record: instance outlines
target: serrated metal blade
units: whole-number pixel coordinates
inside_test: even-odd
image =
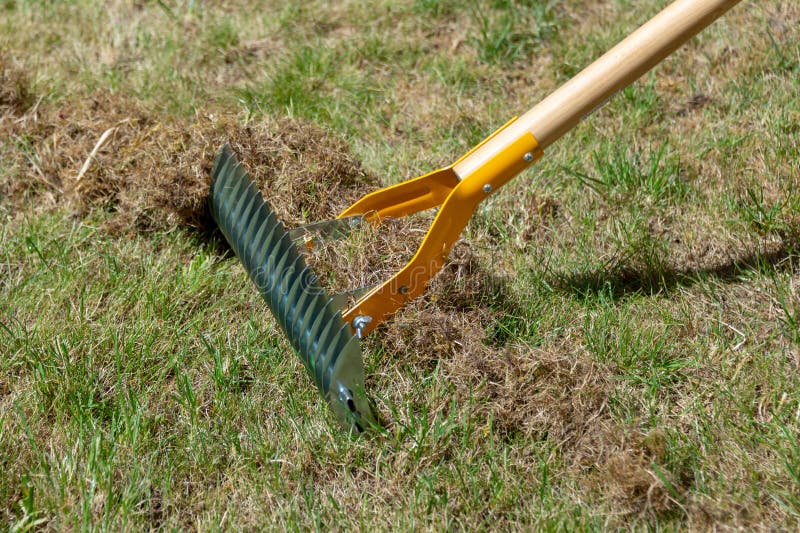
[[[343,320],[336,301],[327,294],[294,245],[292,237],[270,208],[255,185],[249,178],[227,144],[215,161],[209,200],[210,210],[221,231],[250,276],[323,396],[344,426],[361,431],[378,423],[365,393],[363,360],[359,342]]]

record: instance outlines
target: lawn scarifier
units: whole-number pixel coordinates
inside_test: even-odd
[[[736,4],[740,0],[677,0],[521,117],[514,118],[450,166],[366,195],[333,219],[288,231],[279,221],[226,145],[215,162],[209,202],[212,215],[274,314],[322,394],[344,427],[361,431],[379,424],[365,392],[363,360],[358,341],[406,303],[423,293],[428,281],[439,271],[478,204],[542,156],[544,150],[591,113]],[[377,285],[329,297],[297,248],[301,241],[312,246],[311,236],[344,237],[353,225],[362,222],[379,223],[382,218],[405,216],[435,207],[439,210],[414,257],[391,278]],[[358,298],[354,305],[346,309],[348,298]]]

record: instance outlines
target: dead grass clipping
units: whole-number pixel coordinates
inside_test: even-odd
[[[100,208],[112,214],[107,227],[116,231],[158,231],[186,227],[204,231],[214,226],[206,206],[213,162],[222,144],[230,144],[263,192],[268,195],[277,213],[290,225],[332,217],[366,191],[376,187],[377,182],[350,153],[345,143],[311,124],[289,119],[259,121],[242,126],[236,116],[220,114],[197,115],[193,120],[162,121],[138,102],[102,92],[80,101],[47,106],[36,105],[27,81],[17,70],[3,67],[0,92],[0,133],[7,141],[2,149],[11,169],[0,176],[0,193],[11,209],[32,203],[38,207],[65,205],[80,217]]]

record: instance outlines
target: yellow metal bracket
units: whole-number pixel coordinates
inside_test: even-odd
[[[404,216],[423,210],[440,206],[432,224],[417,252],[409,262],[393,276],[358,300],[342,317],[360,337],[367,334],[406,303],[420,295],[429,281],[442,267],[452,247],[466,226],[478,204],[544,154],[533,135],[527,132],[498,152],[468,176],[459,177],[453,168],[508,126],[513,119],[451,165],[414,179],[368,194],[343,211],[338,217],[361,215],[376,223],[382,218]]]

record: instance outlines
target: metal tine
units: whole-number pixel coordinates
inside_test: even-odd
[[[279,292],[282,297],[279,302],[279,308],[283,314],[287,317],[287,331],[291,331],[291,326],[294,321],[294,305],[296,301],[297,292],[302,282],[299,275],[303,267],[303,260],[298,255],[288,267],[281,282]]]
[[[331,379],[336,361],[347,343],[350,334],[349,325],[344,323],[338,331],[337,331],[335,339],[335,346],[331,343],[332,349],[328,349],[328,353],[321,367],[323,371],[320,380],[323,385],[323,389],[327,390],[330,386]]]
[[[264,221],[263,232],[263,236],[260,241],[257,241],[257,247],[253,254],[254,267],[258,269],[257,273],[258,279],[257,284],[262,293],[266,290],[267,285],[269,281],[268,266],[269,259],[271,256],[272,244],[276,236],[280,234],[278,221],[271,211]],[[261,230],[256,236],[261,234]]]
[[[231,214],[236,217],[234,222],[237,226],[241,224],[241,220],[242,211],[248,200],[252,200],[253,196],[247,192],[252,191],[256,184],[251,181],[243,179],[245,175],[241,163],[236,163],[233,168],[235,177],[234,178],[240,187],[244,184],[244,190],[239,192],[239,200],[233,207]]]
[[[304,316],[307,308],[313,303],[314,299],[311,291],[304,290],[304,286],[309,278],[308,277],[311,273],[310,267],[304,264],[303,269],[297,277],[289,292],[291,300],[295,300],[290,312],[292,318],[291,323],[292,326],[287,333],[291,338],[291,340],[296,340],[302,332],[300,318]]]
[[[323,356],[331,344],[331,334],[335,333],[336,329],[334,326],[336,322],[335,320],[328,320],[325,327],[313,346],[311,353],[315,363],[314,365],[317,382],[321,385],[322,383],[322,375],[325,369],[323,363]]]
[[[233,176],[226,174],[222,179],[223,183],[219,184],[215,183],[215,187],[214,192],[218,199],[219,203],[217,207],[219,214],[227,212],[227,216],[224,216],[225,227],[220,226],[224,233],[230,229],[230,221],[233,209],[229,209],[226,204],[232,203],[235,204],[239,198],[238,193],[243,183],[241,180],[234,181]],[[231,191],[224,190],[232,187]],[[230,237],[226,233],[226,237]]]
[[[253,214],[253,208],[258,206],[260,198],[256,193],[254,184],[250,182],[242,194],[243,201],[236,206],[237,211],[233,211],[233,216],[236,217],[236,228],[237,234],[236,243],[242,254],[247,260],[242,261],[247,266],[247,270],[251,271],[253,267],[250,251],[254,243],[247,238],[246,230],[250,221],[247,219]]]
[[[311,357],[314,345],[314,339],[318,340],[320,331],[326,321],[325,312],[324,314],[325,307],[322,305],[318,312],[318,316],[313,321],[303,338],[304,342],[304,345],[309,346],[308,354],[305,354],[307,361],[305,361],[309,369],[311,370],[315,380],[316,380],[316,373],[314,372],[316,360]]]
[[[296,326],[299,318],[304,312],[307,305],[310,300],[310,291],[304,290],[307,282],[310,271],[309,267],[305,265],[300,258],[296,263],[295,268],[299,268],[299,273],[297,273],[293,282],[287,291],[286,301],[284,305],[286,308],[287,315],[291,317],[290,324],[293,326],[287,331],[293,338],[296,334]]]
[[[231,180],[233,183],[233,190],[225,193],[230,198],[234,198],[231,201],[232,205],[228,211],[227,216],[224,222],[231,228],[236,225],[236,214],[239,210],[239,206],[245,201],[246,195],[239,193],[243,185],[246,185],[246,181],[239,179],[235,179],[232,175]],[[230,243],[238,246],[239,243],[234,238],[234,242]]]
[[[258,256],[255,252],[261,248],[264,244],[261,239],[255,238],[263,234],[264,224],[269,222],[269,216],[264,216],[262,206],[264,200],[255,185],[251,182],[244,194],[250,195],[250,201],[244,209],[238,225],[239,229],[239,240],[242,246],[246,246],[248,250],[248,262],[253,263],[249,266],[255,267],[259,266],[257,262]]]
[[[268,242],[271,234],[270,231],[274,231],[274,220],[269,216],[264,217],[262,213],[258,213],[256,217],[260,221],[258,229],[255,234],[253,241],[255,244],[252,253],[252,257],[256,271],[251,273],[251,277],[261,291],[263,284],[264,273],[262,267],[264,260],[268,253]]]
[[[316,322],[321,315],[324,305],[320,298],[313,298],[304,313],[301,321],[296,324],[299,329],[298,338],[302,338],[304,334],[307,338],[317,324]]]
[[[221,175],[220,170],[220,166],[224,164],[229,158],[228,153],[228,148],[226,144],[222,149],[215,159],[215,161],[212,170],[212,177],[214,181]]]
[[[251,241],[247,232],[251,221],[250,218],[253,212],[254,208],[258,206],[259,195],[256,192],[255,185],[251,182],[247,187],[242,195],[246,199],[241,208],[241,212],[237,217],[237,225],[240,230],[239,245],[243,249],[247,246],[251,246]]]
[[[227,170],[228,166],[234,162],[234,159],[228,146],[226,145],[217,158],[212,173],[215,182],[220,179],[223,184],[229,177]]]
[[[249,180],[244,179],[243,170],[240,163],[234,160],[230,170],[230,180],[232,183],[233,190],[224,192],[228,198],[232,198],[230,207],[228,211],[228,218],[227,222],[232,226],[238,226],[238,214],[244,202],[249,198],[245,193],[250,184]]]
[[[254,186],[253,197],[253,202],[248,208],[244,217],[243,224],[243,234],[246,241],[252,246],[257,246],[259,242],[254,239],[254,234],[258,227],[258,223],[262,216],[260,205],[264,201],[259,192]]]
[[[266,255],[259,260],[258,265],[262,272],[264,283],[262,287],[262,291],[271,291],[277,274],[276,269],[276,263],[286,255],[280,245],[281,241],[285,239],[285,235],[281,230],[281,225],[277,221],[269,233],[270,241],[265,251]],[[275,302],[270,300],[271,305]]]
[[[275,265],[270,265],[270,279],[268,289],[270,292],[270,297],[272,301],[273,309],[280,309],[281,294],[277,290],[281,276],[285,275],[285,268],[293,250],[290,246],[293,246],[287,234],[283,233],[274,248],[280,252],[280,257]],[[281,317],[285,320],[285,315]]]

